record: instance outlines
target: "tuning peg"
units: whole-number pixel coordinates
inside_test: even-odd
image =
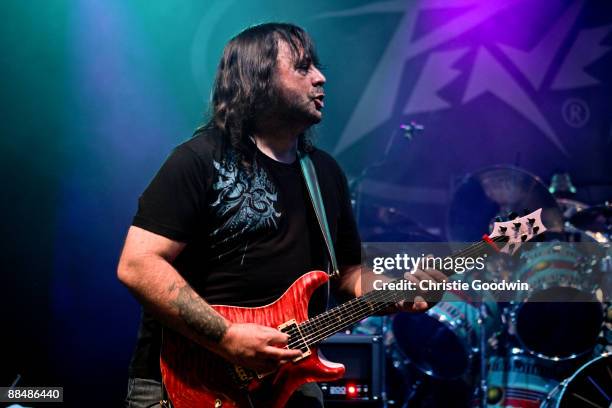
[[[518,218],[518,214],[514,212],[510,212],[508,215],[508,219],[512,220]]]
[[[513,223],[514,227],[514,229],[518,231],[520,229],[521,225],[521,223],[519,222],[515,222],[517,223]]]
[[[531,226],[532,225],[535,223],[535,218],[528,218],[528,222]]]
[[[504,235],[505,235],[506,231],[507,231],[507,227],[501,226],[499,228],[501,234]]]

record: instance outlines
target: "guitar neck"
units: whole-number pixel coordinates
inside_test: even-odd
[[[403,300],[414,300],[415,291],[381,290],[374,290],[360,297],[351,300],[305,321],[299,325],[303,340],[308,346],[314,345],[336,333],[368,317],[376,314],[386,309],[391,305]],[[483,240],[449,256],[451,258],[480,255],[492,249],[489,243]],[[451,270],[441,270],[448,278],[456,273]],[[505,237],[493,238],[493,242],[505,242]],[[400,278],[394,282],[400,282]]]

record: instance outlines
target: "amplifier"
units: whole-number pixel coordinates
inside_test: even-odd
[[[327,407],[342,405],[377,406],[384,400],[385,368],[385,355],[384,345],[380,336],[353,334],[337,334],[324,341],[319,345],[319,350],[327,360],[343,364],[346,368],[345,376],[341,379],[333,382],[323,382],[319,384],[323,392]]]

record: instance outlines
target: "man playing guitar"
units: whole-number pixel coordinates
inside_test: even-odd
[[[288,335],[272,327],[251,323],[232,323],[210,306],[218,304],[254,308],[274,302],[302,275],[311,270],[327,270],[328,259],[320,229],[309,199],[297,156],[299,151],[309,155],[315,167],[341,275],[330,286],[337,296],[348,298],[362,295],[360,241],[351,209],[346,178],[333,158],[312,145],[308,130],[322,119],[325,77],[320,71],[314,45],[306,32],[295,25],[271,23],[248,28],[229,41],[219,64],[213,89],[209,122],[197,130],[192,138],[175,148],[139,199],[138,211],[128,232],[118,267],[118,278],[144,306],[137,344],[132,360],[126,407],[158,407],[162,398],[159,354],[162,341],[162,328],[177,333],[229,362],[260,373],[270,372],[301,355],[300,351],[287,347]],[[286,405],[293,407],[322,407],[322,395],[315,383],[299,387]],[[424,279],[445,280],[445,275],[428,269],[407,277],[416,282]],[[315,294],[310,305],[314,313],[323,309],[325,293]],[[427,303],[420,301],[398,305],[402,310],[426,310]]]

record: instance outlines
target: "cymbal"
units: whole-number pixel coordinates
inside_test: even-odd
[[[578,212],[583,210],[589,207],[589,205],[580,201],[575,200],[567,198],[556,198],[558,204],[563,213],[564,219],[569,220],[572,216]]]
[[[376,242],[443,242],[442,237],[429,232],[422,226],[412,218],[408,214],[405,210],[392,206],[370,202],[362,204],[360,209],[361,213],[360,222],[360,234],[363,241]]]
[[[497,216],[506,217],[511,211],[521,215],[524,210],[532,211],[538,208],[543,208],[542,221],[549,231],[563,231],[563,214],[555,199],[542,182],[533,175],[522,169],[511,166],[492,166],[480,170],[472,174],[466,175],[452,195],[449,211],[447,232],[450,240],[457,242],[470,242],[480,240],[483,234],[490,232],[492,224]]]
[[[599,232],[608,234],[612,233],[612,205],[608,204],[595,206],[581,210],[574,214],[569,220],[571,224],[580,229],[588,231]]]

